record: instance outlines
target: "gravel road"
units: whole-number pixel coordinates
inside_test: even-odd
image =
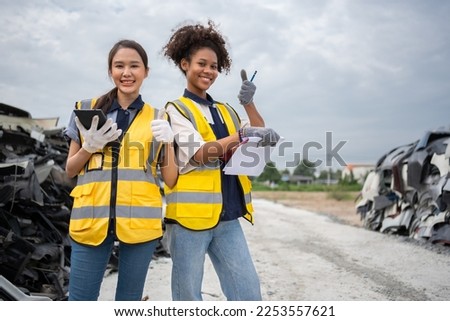
[[[256,214],[255,226],[242,222],[255,263],[260,276],[264,300],[277,301],[402,301],[443,301],[450,300],[450,248],[442,246],[426,244],[404,237],[383,234],[340,223],[328,216],[289,207],[258,198],[254,202]],[[161,301],[170,301],[170,259],[161,258],[151,263],[144,293],[150,300]],[[205,300],[225,300],[210,262],[207,259],[203,291]],[[109,274],[104,280],[100,300],[112,300],[117,274]]]

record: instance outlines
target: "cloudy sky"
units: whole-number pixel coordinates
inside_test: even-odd
[[[142,89],[143,100],[158,108],[181,95],[185,86],[185,79],[176,67],[162,56],[161,50],[174,28],[185,21],[204,23],[211,18],[227,38],[233,63],[230,74],[221,74],[209,92],[216,100],[229,102],[242,116],[244,112],[237,99],[240,83],[240,70],[244,68],[250,74],[257,69],[255,101],[268,126],[274,128],[288,143],[275,161],[280,169],[293,162],[295,153],[312,161],[322,160],[325,165],[327,146],[347,163],[374,163],[385,153],[396,147],[416,141],[427,131],[450,126],[450,1],[442,0],[276,0],[229,0],[207,1],[116,0],[11,1],[1,0],[0,19],[2,23],[0,38],[0,101],[29,111],[34,118],[60,117],[59,126],[66,126],[76,100],[99,96],[113,87],[107,72],[107,55],[113,44],[124,37],[141,42],[149,55],[151,72]]]

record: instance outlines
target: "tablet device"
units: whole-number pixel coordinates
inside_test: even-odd
[[[74,111],[76,116],[78,117],[82,125],[87,129],[91,128],[92,119],[96,114],[99,118],[97,129],[101,128],[105,123],[107,119],[105,115],[101,109],[75,109]]]

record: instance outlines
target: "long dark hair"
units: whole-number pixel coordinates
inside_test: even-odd
[[[128,48],[136,50],[140,56],[143,62],[146,69],[148,69],[148,57],[146,52],[140,44],[133,40],[124,39],[116,43],[111,49],[108,56],[108,71],[110,72],[112,68],[112,61],[118,50],[124,48]],[[97,101],[94,108],[97,109],[102,109],[105,114],[111,107],[113,102],[117,97],[117,86],[107,93],[101,96]]]

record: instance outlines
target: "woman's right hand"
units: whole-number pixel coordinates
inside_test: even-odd
[[[75,120],[76,125],[80,132],[84,140],[82,146],[83,149],[92,154],[99,150],[103,149],[106,144],[117,139],[121,135],[122,131],[121,129],[117,129],[117,123],[114,123],[112,119],[109,118],[101,128],[97,129],[98,122],[99,120],[98,116],[93,116],[91,125],[89,129],[86,129],[81,123],[77,116]]]
[[[252,102],[254,94],[255,94],[256,88],[255,84],[251,81],[247,80],[247,76],[245,70],[242,70],[241,73],[242,83],[240,91],[238,95],[239,102],[244,106]]]

